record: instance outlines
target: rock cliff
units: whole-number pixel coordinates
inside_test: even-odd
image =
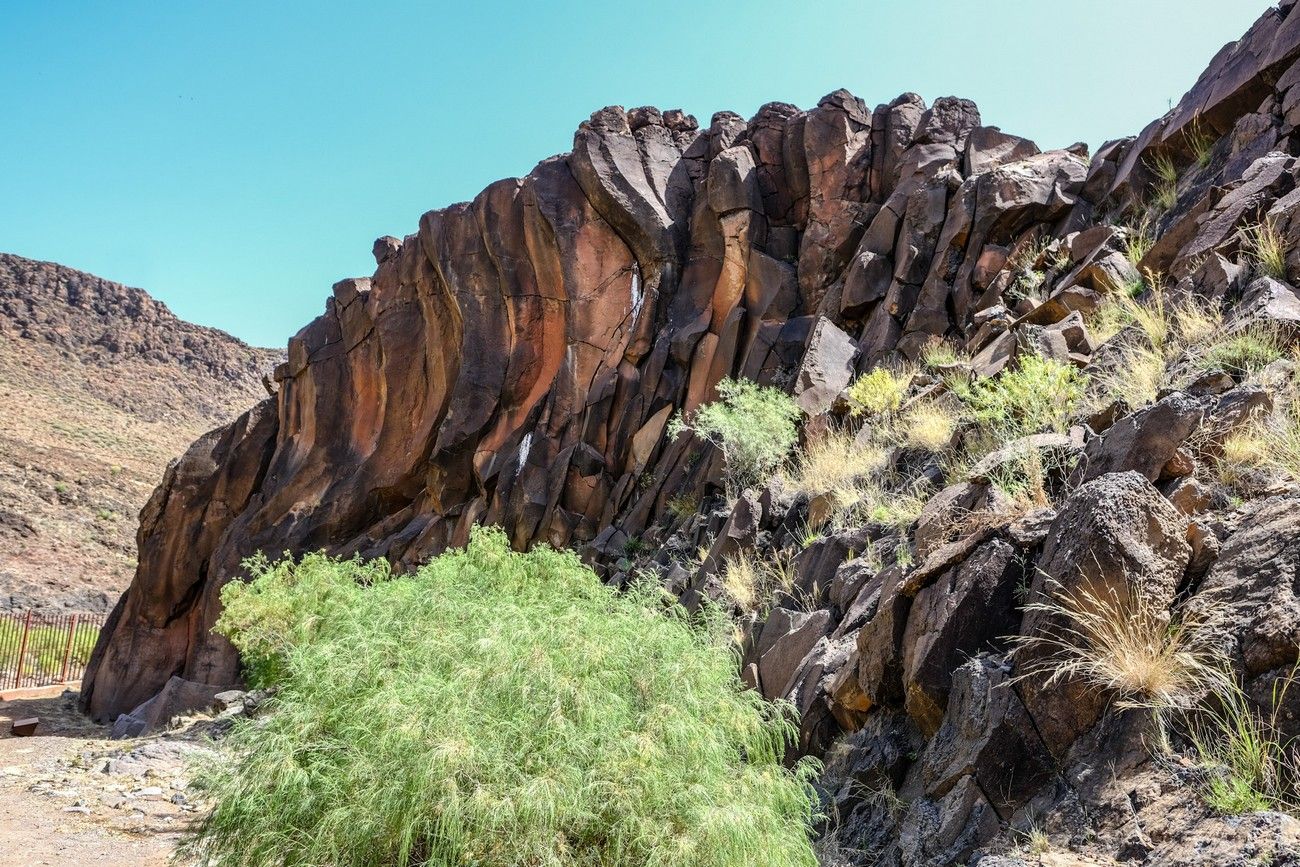
[[[1141,586],[1165,608],[1209,586],[1239,607],[1242,670],[1254,686],[1295,659],[1295,486],[1244,505],[1199,495],[1190,443],[1220,440],[1270,396],[1233,370],[1186,377],[1147,408],[1118,401],[1058,437],[1028,444],[1072,454],[1050,508],[1001,513],[987,467],[960,476],[901,451],[935,492],[901,535],[870,521],[794,543],[819,506],[773,485],[722,502],[719,455],[699,440],[664,436],[669,417],[712,400],[723,377],[743,377],[790,390],[806,414],[805,437],[835,422],[851,379],[874,366],[919,360],[937,342],[964,348],[974,376],[991,377],[1030,353],[1101,371],[1114,353],[1084,323],[1107,298],[1158,272],[1170,293],[1222,303],[1229,323],[1266,322],[1293,340],[1300,302],[1292,285],[1251,265],[1245,230],[1266,223],[1280,234],[1289,273],[1300,273],[1300,13],[1292,0],[1266,13],[1240,40],[1225,47],[1178,105],[1132,139],[1042,153],[1034,143],[985,124],[971,101],[903,96],[875,108],[840,90],[809,110],[769,103],[749,120],[723,111],[704,128],[678,110],[604,108],[578,127],[571,152],[421,219],[417,233],[375,242],[375,275],[336,283],[325,313],[291,339],[274,397],[199,440],[173,465],[141,515],[139,570],[97,646],[82,692],[89,713],[109,719],[152,697],[172,677],[218,686],[238,679],[235,652],[211,632],[222,588],[250,553],[324,549],[411,565],[464,540],[475,522],[501,524],[518,548],[539,542],[579,548],[611,582],[650,570],[689,605],[722,594],[719,575],[738,551],[793,552],[793,584],[748,624],[744,677],[767,696],[791,699],[802,711],[801,751],[831,755],[825,786],[835,820],[826,835],[845,852],[902,864],[965,864],[992,840],[1045,816],[1055,832],[1112,857],[1156,863],[1214,864],[1264,839],[1275,853],[1299,839],[1294,821],[1270,812],[1234,823],[1188,805],[1189,793],[1152,768],[1141,720],[1115,713],[1107,696],[1071,681],[1047,685],[1014,679],[1005,635],[1051,635],[1052,616],[1020,604],[1057,586]],[[1261,545],[1287,565],[1272,583],[1256,567]],[[864,556],[872,548],[893,551],[893,563]]]

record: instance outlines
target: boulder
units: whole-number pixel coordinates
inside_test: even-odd
[[[943,722],[922,759],[922,778],[927,796],[941,797],[964,778],[972,777],[1000,815],[1009,816],[1026,803],[1041,787],[1051,781],[1056,767],[1053,759],[1040,738],[1012,683],[1007,664],[997,658],[981,654],[959,666],[953,674],[952,692]]]
[[[1252,504],[1240,527],[1225,540],[1217,558],[1188,607],[1191,612],[1217,626],[1233,648],[1247,677],[1293,665],[1300,654],[1300,496],[1278,496]]]
[[[939,728],[948,705],[954,671],[968,658],[997,645],[1016,631],[1019,620],[1015,597],[1016,587],[1026,578],[1014,547],[997,538],[987,541],[955,567],[921,590],[912,603],[902,641],[905,707],[923,733],[932,736]]]
[[[794,393],[797,404],[810,416],[815,416],[827,411],[853,378],[858,352],[856,342],[824,316],[818,320],[808,341],[807,349],[797,375]]]
[[[1075,484],[1083,483],[1109,473],[1137,472],[1150,481],[1156,481],[1182,445],[1201,423],[1204,414],[1200,402],[1181,392],[1175,392],[1147,408],[1132,414],[1116,422],[1100,437],[1093,439],[1086,447],[1074,477]]]
[[[831,625],[829,612],[822,610],[809,613],[793,611],[785,608],[775,608],[763,626],[758,645],[758,671],[763,694],[770,699],[788,697],[803,664],[818,641],[828,633]]]
[[[1112,600],[1120,617],[1138,592],[1154,607],[1171,605],[1193,553],[1187,539],[1188,521],[1141,474],[1131,471],[1102,475],[1076,488],[1061,506],[1044,543],[1030,590],[1030,601],[1047,602],[1067,594],[1090,594],[1102,600]],[[1078,678],[1053,679],[1058,650],[1044,641],[1069,640],[1069,621],[1061,614],[1031,607],[1027,609],[1019,631],[1030,639],[1015,655],[1021,695],[1049,751],[1058,756],[1099,720],[1111,697]]]

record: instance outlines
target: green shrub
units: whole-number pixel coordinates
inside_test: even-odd
[[[790,396],[776,388],[762,387],[749,380],[723,379],[718,385],[719,400],[699,407],[689,419],[676,415],[669,426],[669,435],[675,438],[688,429],[722,450],[726,465],[729,490],[733,493],[761,481],[781,463],[793,448],[798,436],[796,423],[802,412]]]
[[[500,530],[475,529],[467,548],[438,556],[412,576],[388,577],[386,567],[309,555],[300,564],[255,562],[253,581],[226,586],[218,629],[280,685],[265,714],[237,724],[227,741],[229,755],[198,769],[195,781],[214,806],[188,839],[185,853],[209,865],[462,865],[466,867],[666,865],[816,867],[808,835],[812,819],[811,762],[790,773],[780,762],[795,728],[789,706],[768,704],[738,680],[733,652],[720,636],[692,624],[647,586],[621,594],[605,586],[571,553],[542,548],[514,554]]]
[[[953,391],[968,407],[973,421],[996,439],[1003,441],[1043,431],[1065,431],[1084,393],[1087,377],[1071,365],[1047,359],[1034,354],[1021,355],[1017,368],[1005,370],[997,376],[969,381],[954,377],[949,383]]]
[[[888,368],[880,367],[865,374],[854,381],[845,394],[852,416],[857,417],[865,415],[886,415],[897,411],[903,402],[911,377],[904,373],[896,373]]]

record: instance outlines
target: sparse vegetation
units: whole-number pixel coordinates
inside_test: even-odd
[[[1123,242],[1125,255],[1130,263],[1136,268],[1153,246],[1155,240],[1154,233],[1148,218],[1144,217],[1126,228]]]
[[[1025,448],[991,474],[989,481],[1006,497],[1013,512],[1022,513],[1052,504],[1049,489],[1049,462],[1038,448]]]
[[[698,512],[700,503],[697,496],[687,493],[682,493],[671,498],[664,504],[671,514],[680,519],[688,518]]]
[[[953,378],[949,387],[968,406],[972,421],[996,441],[1005,442],[1025,435],[1047,431],[1065,431],[1083,395],[1088,377],[1071,365],[1030,354],[1022,356],[1014,369],[1004,370],[999,376],[969,381]]]
[[[279,685],[268,714],[238,723],[227,741],[228,756],[198,768],[196,782],[214,807],[193,831],[185,853],[206,864],[459,865],[702,865],[706,867],[816,865],[809,838],[812,809],[809,763],[787,772],[780,763],[793,730],[789,707],[769,704],[740,684],[727,635],[694,627],[652,587],[613,592],[572,554],[541,548],[515,554],[499,530],[479,528],[465,550],[447,552],[410,576],[390,577],[386,566],[310,555],[300,562],[252,563],[254,580],[225,587],[219,628],[254,665],[253,680]]]
[[[788,552],[778,551],[762,558],[747,548],[725,562],[722,573],[723,586],[728,595],[742,611],[761,611],[764,605],[769,602],[777,590],[789,591],[794,587],[795,575],[793,559]]]
[[[1270,810],[1295,812],[1300,809],[1296,788],[1300,773],[1293,739],[1283,733],[1279,724],[1286,693],[1295,682],[1295,669],[1275,682],[1268,708],[1262,711],[1234,681],[1228,680],[1209,702],[1190,718],[1189,733],[1193,757],[1206,773],[1199,788],[1202,796],[1210,806],[1221,813],[1233,815]]]
[[[720,449],[725,461],[729,491],[733,494],[766,477],[786,458],[797,440],[796,422],[802,413],[790,396],[777,389],[760,386],[749,380],[723,379],[718,386],[719,400],[699,407],[688,419],[679,414],[673,418],[667,432],[674,438],[689,430]]]
[[[1205,132],[1198,121],[1193,126],[1193,130],[1188,140],[1195,161],[1198,167],[1203,169],[1209,165],[1211,161],[1216,140],[1213,136]]]
[[[1245,377],[1258,372],[1272,363],[1284,357],[1288,347],[1288,339],[1277,327],[1267,323],[1256,323],[1221,334],[1213,339],[1198,355],[1198,364],[1203,369],[1219,369],[1238,377]]]
[[[1149,166],[1158,179],[1153,188],[1153,202],[1160,211],[1171,211],[1177,203],[1178,170],[1171,156],[1166,153],[1160,153],[1153,159]]]

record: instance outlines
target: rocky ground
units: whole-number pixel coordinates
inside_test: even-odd
[[[0,865],[156,865],[175,864],[171,859],[184,830],[201,808],[188,787],[188,763],[198,754],[208,751],[209,738],[221,735],[222,720],[208,714],[190,715],[148,737],[110,740],[108,729],[92,723],[77,711],[75,692],[54,696],[0,702],[0,841]],[[10,737],[10,721],[33,716],[41,718],[36,736]]]
[[[277,353],[251,348],[223,333],[182,322],[147,294],[60,266],[0,254],[0,417],[6,421],[0,434],[0,609],[50,608],[86,612],[105,612],[125,588],[135,565],[137,515],[169,463],[199,434],[222,423],[266,395],[259,378],[274,365]]]

